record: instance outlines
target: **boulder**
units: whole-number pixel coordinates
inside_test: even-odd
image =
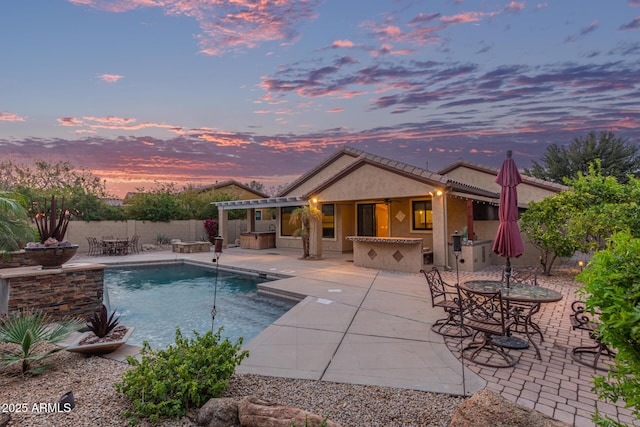
[[[199,426],[214,427],[236,427],[241,425],[238,416],[238,403],[236,399],[230,398],[212,398],[203,407],[199,409],[197,416],[197,423]]]
[[[549,417],[537,411],[523,407],[487,390],[480,390],[459,406],[458,410],[453,414],[450,427],[472,427],[481,426],[504,427],[568,427],[569,425]]]
[[[242,399],[238,404],[238,414],[242,427],[284,427],[301,426],[318,427],[325,425],[328,427],[340,427],[337,423],[324,419],[317,415],[309,413],[300,409],[285,406],[275,403],[263,400],[253,396],[249,396]]]

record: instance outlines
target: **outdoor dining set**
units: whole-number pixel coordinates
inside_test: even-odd
[[[437,320],[432,326],[432,331],[441,335],[467,341],[461,347],[462,358],[487,367],[501,368],[514,366],[517,362],[515,354],[505,349],[523,350],[532,346],[538,360],[542,360],[538,342],[544,342],[544,335],[541,327],[535,320],[534,315],[539,312],[542,304],[559,301],[563,298],[562,293],[538,285],[536,269],[529,268],[515,269],[508,274],[504,268],[501,280],[473,280],[453,285],[443,281],[437,266],[428,271],[422,270],[427,282],[431,294],[432,306],[444,309],[447,317]],[[595,369],[608,370],[610,366],[600,360],[615,357],[615,351],[599,339],[597,320],[586,311],[583,301],[573,301],[570,319],[571,327],[575,330],[586,330],[594,342],[593,346],[581,346],[573,348],[570,355],[575,361]]]
[[[87,237],[89,247],[87,255],[91,256],[108,255],[127,255],[131,253],[139,253],[139,235],[135,235],[130,238],[115,238],[112,236],[104,236],[100,239],[93,237]]]

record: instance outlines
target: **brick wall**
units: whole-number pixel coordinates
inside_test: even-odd
[[[50,271],[35,269],[30,274],[27,268],[25,273],[20,275],[12,274],[8,277],[10,270],[0,270],[0,275],[6,272],[5,278],[9,286],[9,295],[8,308],[9,312],[21,309],[39,309],[51,315],[55,320],[68,316],[77,316],[87,318],[101,307],[103,298],[104,274],[104,265],[95,264],[88,268],[76,267],[72,269],[54,269]]]

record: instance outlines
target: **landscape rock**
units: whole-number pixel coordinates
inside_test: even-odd
[[[458,410],[454,413],[451,420],[450,427],[472,427],[481,426],[504,427],[568,427],[569,425],[549,417],[537,411],[523,407],[487,390],[480,390],[459,406]]]
[[[241,425],[238,416],[238,401],[233,398],[212,398],[203,407],[199,409],[197,416],[197,423],[199,426],[212,427],[236,427]]]
[[[238,414],[242,427],[284,427],[299,426],[320,427],[325,421],[327,427],[341,427],[337,423],[324,419],[317,415],[309,413],[300,409],[284,406],[276,403],[263,400],[253,396],[249,396],[240,400],[238,404]]]

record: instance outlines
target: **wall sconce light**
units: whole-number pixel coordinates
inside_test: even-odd
[[[581,260],[578,261],[578,266],[580,267],[580,271],[582,271],[583,270],[584,262]]]
[[[317,204],[318,200],[316,197],[313,197],[311,200],[312,204]]]
[[[441,196],[443,195],[443,191],[441,190],[437,190],[436,193],[437,196]]]

